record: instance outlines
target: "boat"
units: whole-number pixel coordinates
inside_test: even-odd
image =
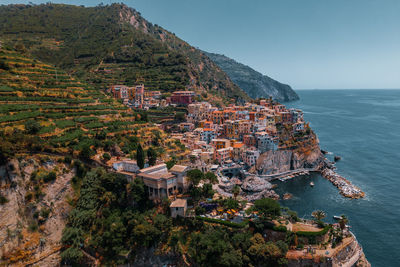
[[[341,220],[343,218],[340,216],[334,216],[332,217],[336,220]]]
[[[314,183],[312,182],[310,182],[310,186],[313,187],[314,185]]]

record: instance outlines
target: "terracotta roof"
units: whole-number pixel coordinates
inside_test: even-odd
[[[173,201],[170,205],[170,207],[185,207],[187,202],[187,200],[185,199],[177,199]]]
[[[204,128],[203,131],[215,131],[213,129],[209,128]]]
[[[235,143],[233,146],[233,148],[240,148],[244,146],[244,144],[242,143]]]

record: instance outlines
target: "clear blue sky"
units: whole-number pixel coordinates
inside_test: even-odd
[[[323,0],[127,0],[123,2],[139,11],[146,19],[165,28],[191,44],[204,50],[224,54],[278,80],[290,84],[295,89],[310,88],[334,88],[338,89],[357,88],[400,88],[400,0],[337,0],[333,1]],[[102,2],[93,0],[57,0],[52,2],[60,2],[92,6]],[[28,1],[0,0],[1,4],[14,3],[28,3]],[[111,2],[104,0],[104,5]],[[31,1],[35,3],[47,1]]]

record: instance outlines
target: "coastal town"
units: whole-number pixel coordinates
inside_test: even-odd
[[[263,68],[253,69],[250,56],[246,58],[247,65],[240,62],[240,53],[233,58],[220,53],[232,54],[223,41],[211,54],[211,44],[195,46],[174,33],[178,28],[167,29],[144,18],[138,10],[123,3],[78,4],[56,4],[49,2],[1,5],[2,22],[0,29],[0,215],[0,266],[195,266],[242,267],[246,266],[331,267],[370,267],[364,251],[375,265],[389,254],[381,245],[390,243],[380,238],[392,228],[374,229],[363,223],[368,214],[353,207],[372,206],[363,200],[365,193],[353,183],[368,185],[360,177],[377,165],[360,165],[373,158],[356,153],[372,151],[349,124],[360,126],[369,137],[376,133],[358,123],[366,110],[346,109],[354,98],[335,91],[295,90],[299,85],[282,63],[274,70]],[[191,13],[183,10],[184,4],[148,5],[143,12],[162,7],[160,14],[183,16]],[[194,21],[211,23],[206,32],[220,26],[229,31],[229,22],[219,26],[217,21],[198,20]],[[257,44],[261,31],[257,30],[256,38],[241,38],[247,43]],[[275,16],[264,30],[283,25],[274,25],[279,16]],[[261,60],[267,50],[253,51]],[[323,84],[326,77],[320,75],[314,83]],[[188,6],[195,16],[201,9]],[[199,37],[215,43],[215,38]],[[353,172],[347,168],[364,166]],[[234,27],[234,32],[239,33],[242,27]]]
[[[282,197],[275,193],[273,181],[278,179],[284,181],[299,176],[307,176],[313,172],[318,172],[336,185],[345,197],[356,198],[363,197],[364,193],[334,171],[334,163],[327,160],[319,150],[318,139],[304,119],[303,113],[300,109],[289,108],[271,99],[263,99],[241,105],[230,104],[224,107],[217,107],[206,101],[196,101],[196,94],[192,91],[177,91],[166,97],[159,92],[146,92],[143,85],[132,87],[118,85],[110,87],[110,91],[114,97],[122,100],[124,104],[135,109],[149,109],[158,107],[183,106],[188,109],[184,121],[177,124],[166,123],[156,124],[161,128],[170,132],[170,138],[177,140],[189,151],[184,159],[173,165],[159,160],[152,165],[146,164],[145,168],[140,168],[135,160],[126,158],[110,159],[107,163],[117,172],[126,176],[128,180],[141,179],[146,187],[148,197],[155,202],[170,199],[169,209],[172,217],[196,217],[210,223],[222,223],[241,228],[260,215],[255,207],[266,198],[278,199]],[[353,235],[340,217],[340,222],[329,226],[320,221],[325,215],[318,217],[316,221],[301,219],[289,212],[277,217],[271,230],[267,230],[266,235],[271,235],[278,230],[284,234],[290,231],[303,240],[287,252],[287,258],[293,261],[316,262],[349,266],[362,258],[362,251]],[[288,162],[283,169],[269,168],[262,164],[266,156],[280,151],[300,151],[299,153],[313,154],[317,144],[318,150],[318,157],[312,161],[305,160],[299,163]],[[201,188],[202,197],[196,197],[193,193],[194,188]],[[283,199],[291,198],[291,194],[284,194]],[[273,166],[282,164],[274,161]]]
[[[187,110],[185,121],[177,124],[163,123],[157,125],[162,129],[169,130],[171,139],[179,140],[190,152],[188,156],[181,161],[182,169],[198,169],[204,172],[213,172],[218,179],[218,184],[212,187],[222,195],[228,196],[232,195],[232,190],[236,185],[242,188],[241,193],[246,199],[253,200],[263,197],[280,198],[273,190],[271,181],[278,179],[282,181],[313,172],[318,172],[333,183],[345,197],[354,198],[364,197],[364,193],[346,179],[334,172],[334,163],[327,160],[319,150],[318,139],[304,119],[303,113],[300,109],[289,108],[271,99],[260,99],[251,103],[245,103],[241,105],[230,104],[224,107],[217,107],[206,101],[196,101],[196,93],[192,91],[176,91],[166,97],[159,91],[151,91],[145,90],[144,84],[135,86],[113,85],[108,92],[131,108],[146,110],[171,106],[184,106]],[[315,154],[310,160],[306,159],[300,162],[293,162],[294,154],[282,164],[282,159],[273,156],[283,151],[296,151],[304,155]],[[154,188],[150,183],[145,185],[156,190],[166,192],[179,188],[181,193],[186,187],[182,177],[177,181],[173,175],[168,178],[175,182],[165,182],[172,187]],[[141,172],[132,160],[120,160],[114,164],[116,169],[129,170],[133,173]],[[269,165],[262,164],[270,156],[273,163]],[[276,165],[285,165],[277,170]],[[125,168],[120,166],[130,166]]]

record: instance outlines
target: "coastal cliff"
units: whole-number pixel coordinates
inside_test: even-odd
[[[251,97],[255,99],[262,97],[267,98],[271,97],[275,100],[284,102],[297,100],[300,98],[297,94],[289,85],[281,83],[267,76],[260,73],[249,67],[223,55],[208,52],[204,52],[207,56],[219,66],[230,78],[237,85]]]
[[[315,141],[300,148],[292,149],[286,149],[274,151],[268,151],[262,154],[258,159],[256,165],[256,171],[260,174],[273,174],[299,169],[303,169],[318,170],[325,165],[325,159],[321,151],[318,143],[318,139],[316,137]]]

